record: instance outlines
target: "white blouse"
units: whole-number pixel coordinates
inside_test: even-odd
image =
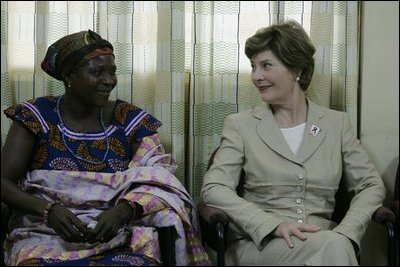
[[[294,127],[288,128],[280,128],[289,146],[294,154],[297,155],[298,151],[303,140],[304,135],[304,131],[306,123],[302,123]]]

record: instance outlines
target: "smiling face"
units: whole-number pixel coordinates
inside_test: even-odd
[[[284,66],[280,60],[269,50],[265,50],[255,55],[250,62],[252,67],[251,78],[254,85],[256,86],[260,93],[262,100],[270,104],[283,104],[292,100],[295,90],[300,90],[299,86],[296,80],[297,75]]]
[[[70,75],[70,81],[71,87],[67,89],[71,95],[88,105],[95,107],[103,107],[107,104],[110,93],[117,84],[116,68],[114,56],[110,55],[101,55],[88,61],[78,68]]]

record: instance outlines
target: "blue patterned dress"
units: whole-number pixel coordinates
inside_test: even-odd
[[[143,137],[155,134],[162,123],[140,108],[121,100],[116,100],[111,120],[104,132],[74,132],[63,125],[60,121],[57,112],[57,100],[61,97],[47,96],[37,98],[11,106],[4,112],[7,117],[23,125],[35,134],[36,141],[31,162],[28,171],[39,169],[50,170],[84,171],[94,171],[110,173],[126,170],[135,152],[132,148],[132,142],[140,143]],[[30,266],[47,265],[78,265],[82,266],[101,265],[157,265],[157,262],[143,255],[134,253],[127,246],[117,248],[102,254],[87,258],[73,261],[64,261],[44,259],[31,259],[23,261],[20,265]],[[103,163],[99,164],[94,164],[77,159],[72,153],[86,159],[96,162],[101,162],[104,156],[107,155]],[[71,149],[72,154],[68,149],[65,144]]]
[[[72,131],[60,123],[57,111],[57,103],[58,97],[47,96],[34,99],[9,107],[5,112],[6,116],[21,123],[28,129],[34,133],[36,137],[34,152],[32,160],[30,164],[30,170],[38,169],[57,170],[69,170],[90,171],[113,172],[126,170],[133,154],[131,143],[135,142],[139,144],[143,137],[156,133],[161,124],[158,120],[143,110],[133,105],[121,100],[116,100],[111,122],[106,128],[106,134],[109,140],[109,152],[105,161],[101,164],[92,164],[78,159],[71,154],[65,146],[62,135],[62,131],[64,131],[65,141],[73,153],[82,157],[96,162],[100,162],[105,154],[107,149],[107,143],[103,132],[90,132],[84,133]]]

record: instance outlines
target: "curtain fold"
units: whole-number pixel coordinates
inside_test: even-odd
[[[197,202],[209,155],[219,144],[224,118],[230,114],[250,108],[260,102],[259,94],[250,81],[250,64],[244,53],[245,40],[259,29],[285,19],[294,19],[301,23],[309,34],[317,50],[315,57],[316,62],[313,80],[307,93],[312,100],[324,106],[347,112],[355,129],[357,125],[357,105],[359,69],[359,2],[354,1],[112,1],[1,1],[1,106],[3,110],[11,104],[31,98],[49,94],[58,95],[64,92],[63,84],[46,75],[40,68],[40,64],[45,55],[47,47],[62,36],[82,30],[93,29],[113,44],[116,57],[118,84],[112,93],[111,99],[119,98],[140,106],[163,122],[160,132],[161,141],[177,160],[178,168],[177,175]],[[10,124],[2,112],[1,122],[2,144],[5,140]]]

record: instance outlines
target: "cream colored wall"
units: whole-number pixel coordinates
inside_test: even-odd
[[[395,173],[399,158],[399,2],[391,1],[362,1],[361,70],[361,109],[360,114],[361,118],[360,137],[362,144],[369,154],[381,174],[387,189],[387,201],[393,198]],[[373,222],[372,221],[362,242],[362,256],[361,261],[362,265],[387,265],[386,254],[387,248],[384,227]]]

